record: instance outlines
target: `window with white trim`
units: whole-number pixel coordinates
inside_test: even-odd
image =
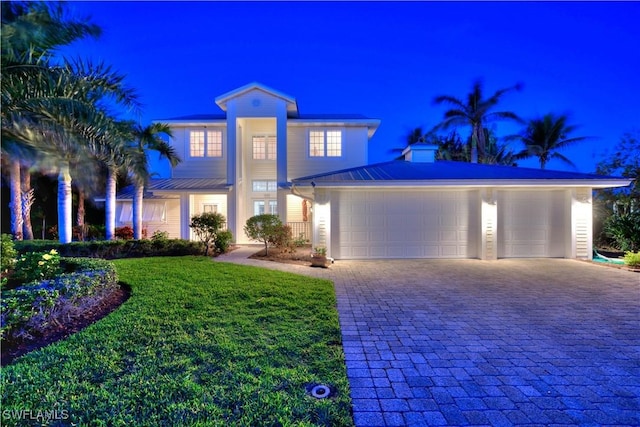
[[[203,204],[202,211],[204,213],[217,213],[218,211],[218,204]]]
[[[309,157],[342,157],[342,130],[309,130]]]
[[[166,202],[144,202],[142,210],[142,222],[166,222]],[[132,203],[126,203],[122,203],[122,208],[119,219],[121,223],[133,222]]]
[[[254,206],[254,215],[271,214],[277,214],[277,200],[254,200],[253,204]]]
[[[222,130],[191,130],[189,134],[189,153],[190,157],[222,157]]]
[[[253,160],[276,160],[277,144],[276,136],[270,135],[258,135],[252,137],[252,144]]]
[[[277,191],[277,188],[276,181],[260,180],[254,180],[252,183],[252,191],[255,192],[273,192]]]

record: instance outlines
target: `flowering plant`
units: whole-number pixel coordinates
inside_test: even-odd
[[[60,262],[60,257],[58,253],[54,248],[48,252],[31,252],[21,255],[17,260],[15,267],[15,277],[25,283],[40,280],[50,279],[61,273]]]

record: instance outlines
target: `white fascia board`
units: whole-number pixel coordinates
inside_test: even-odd
[[[242,95],[253,90],[258,90],[281,99],[291,104],[297,105],[295,98],[256,82],[254,82],[246,85],[223,94],[215,98],[215,102],[221,109],[226,110],[225,106],[228,100]]]
[[[381,121],[377,119],[344,119],[340,120],[332,119],[315,119],[311,120],[305,119],[288,119],[287,124],[288,126],[297,127],[316,127],[331,126],[354,127],[368,127],[368,137],[371,138],[375,133],[380,125]]]
[[[573,188],[578,187],[595,188],[603,188],[624,187],[630,184],[632,180],[510,180],[505,182],[505,180],[484,180],[480,181],[476,180],[471,181],[465,180],[429,180],[427,181],[364,181],[356,182],[352,181],[346,182],[321,182],[315,183],[315,188],[322,188],[326,187],[337,188],[360,188],[364,187],[375,188],[404,188],[408,187],[415,188],[444,187],[474,188],[491,187],[508,188],[523,187],[542,188],[557,187]],[[297,186],[305,185],[303,186],[311,185],[312,180],[307,184],[296,183]]]
[[[198,127],[212,125],[216,125],[225,126],[227,122],[226,119],[217,119],[213,120],[201,121],[187,120],[155,120],[151,123],[164,123],[172,126],[191,127]]]

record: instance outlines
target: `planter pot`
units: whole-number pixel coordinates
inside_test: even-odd
[[[331,260],[325,256],[319,255],[312,255],[311,260],[311,266],[313,267],[317,267],[328,268],[331,263]]]

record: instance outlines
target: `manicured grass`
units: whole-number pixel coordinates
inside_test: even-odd
[[[328,281],[250,267],[215,262],[203,257],[130,259],[115,261],[120,280],[132,286],[132,296],[124,305],[107,317],[66,340],[25,356],[2,370],[2,425],[24,425],[22,421],[7,418],[7,410],[29,410],[34,417],[40,411],[69,411],[64,424],[99,425],[206,425],[223,426],[352,425],[350,402],[333,287]],[[335,397],[317,400],[307,395],[305,386],[316,383],[328,384],[336,389]]]

